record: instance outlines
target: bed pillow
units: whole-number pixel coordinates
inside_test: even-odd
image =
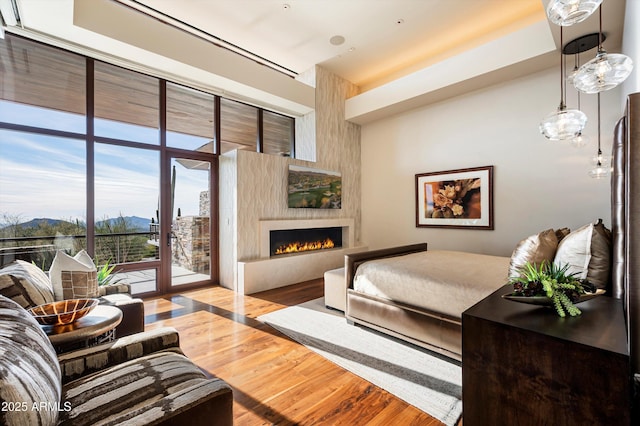
[[[49,273],[56,301],[78,298],[91,298],[99,296],[97,281],[97,269],[93,261],[86,251],[82,250],[72,257],[60,249],[56,254],[51,266]]]
[[[596,224],[588,224],[572,232],[561,241],[555,256],[554,262],[560,266],[569,265],[568,272],[575,273],[577,278],[582,279],[586,279],[599,288],[606,288],[610,278],[611,258],[611,233],[604,225],[600,219]]]
[[[515,277],[520,276],[522,269],[528,261],[531,264],[539,265],[544,261],[553,262],[558,244],[556,233],[553,229],[548,229],[537,234],[531,236],[520,241],[514,250],[511,257],[509,269],[509,277]]]
[[[28,308],[54,301],[54,294],[48,277],[40,268],[30,263],[20,260],[16,260],[0,269],[0,294],[15,301],[23,308]]]

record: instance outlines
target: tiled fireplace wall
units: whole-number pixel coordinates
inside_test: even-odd
[[[250,290],[239,282],[240,271],[247,263],[255,263],[262,259],[260,223],[273,220],[341,220],[348,218],[354,221],[350,232],[354,247],[360,236],[360,126],[344,121],[344,100],[356,93],[356,87],[321,68],[317,67],[306,77],[316,85],[316,110],[308,116],[296,118],[296,150],[306,161],[239,150],[220,156],[220,284],[246,294]],[[293,209],[287,207],[287,176],[289,164],[299,165],[341,172],[342,176],[342,208],[334,210],[316,209]],[[287,285],[280,277],[272,276],[270,285],[278,286]],[[311,255],[324,259],[332,256],[315,253]],[[333,270],[336,260],[329,265],[322,266]],[[257,291],[265,288],[256,286]]]

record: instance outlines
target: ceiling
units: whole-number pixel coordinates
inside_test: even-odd
[[[520,29],[540,19],[546,19],[545,8],[547,1],[537,0],[219,0],[211,1],[189,0],[117,0],[161,17],[174,19],[192,28],[209,34],[297,74],[310,69],[317,64],[366,90]],[[611,18],[608,33],[617,32],[611,42],[619,45],[622,27]],[[569,40],[577,29],[566,29],[565,41]],[[604,3],[624,4],[624,0],[608,0]],[[586,27],[580,26],[579,35],[585,34]],[[597,31],[597,27],[590,25],[590,31]]]
[[[313,95],[290,77],[311,70],[316,64],[357,85],[364,108],[375,98],[386,97],[385,103],[401,103],[390,98],[407,89],[403,108],[434,101],[557,65],[560,27],[547,22],[545,7],[549,0],[141,0],[12,0],[17,3],[22,20],[21,25],[10,30],[98,57],[106,53],[109,61],[117,64],[118,56],[128,68],[138,63],[162,72],[159,76],[184,78],[177,81],[251,103],[252,98],[259,105],[293,115],[304,115],[314,107]],[[614,52],[621,46],[625,0],[605,0],[603,4],[603,28],[607,38],[605,48]],[[594,14],[584,22],[564,29],[564,42],[598,31],[598,15]],[[375,116],[369,111],[355,111],[353,117]],[[202,48],[203,43],[214,47],[228,56]],[[375,107],[382,113],[396,112],[384,107]],[[462,70],[461,75],[445,78]],[[159,27],[171,28],[171,34]],[[416,86],[424,93],[415,93]]]
[[[544,13],[541,0],[284,0],[218,0],[210,2],[199,0],[139,0],[135,1],[123,0],[124,3],[142,5],[183,22],[281,66],[296,73],[304,72],[317,64],[359,86],[370,86],[433,58],[446,56],[462,49],[467,49],[501,33],[505,27],[521,26]]]

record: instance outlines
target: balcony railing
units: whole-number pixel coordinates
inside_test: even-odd
[[[59,236],[43,236],[0,238],[0,267],[16,259],[32,262],[46,271],[50,268],[52,260],[55,256],[56,250],[61,249],[73,254],[86,248],[86,235]],[[157,246],[148,243],[153,240],[157,241],[158,237],[157,232],[152,229],[151,232],[135,232],[100,234],[95,235],[95,263],[99,265],[108,262],[118,264],[142,261],[143,260],[158,259]]]

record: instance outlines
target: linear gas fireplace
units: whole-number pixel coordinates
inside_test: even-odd
[[[243,294],[250,294],[322,277],[325,272],[343,266],[345,254],[364,250],[368,248],[355,242],[354,218],[331,218],[329,219],[305,219],[261,220],[259,224],[259,257],[238,261],[238,291]],[[317,244],[304,244],[302,240],[323,241],[319,245],[324,246],[328,238],[334,246],[331,250],[323,248],[310,250],[303,250],[294,255],[274,255],[274,251],[281,246],[301,246]],[[294,231],[293,237],[288,232],[278,233],[273,242],[271,234],[275,231]]]
[[[342,236],[343,232],[342,227],[326,227],[322,228],[290,229],[270,230],[270,256],[275,256],[338,248],[342,248]]]

